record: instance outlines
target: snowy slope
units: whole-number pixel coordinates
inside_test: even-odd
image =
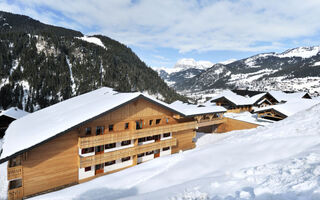
[[[87,42],[92,43],[99,46],[104,47],[102,48],[107,49],[103,43],[99,38],[91,36],[84,36],[82,37],[75,37],[82,40],[83,40]]]
[[[260,127],[256,129],[237,131],[219,135],[199,135],[196,149],[191,150],[169,156],[159,158],[149,162],[75,186],[59,191],[33,198],[50,200],[59,199],[91,199],[95,200],[102,199],[144,199],[161,200],[165,199],[176,200],[196,199],[200,200],[236,200],[245,199],[268,200],[287,200],[320,199],[320,131],[320,104],[312,108],[266,127]]]

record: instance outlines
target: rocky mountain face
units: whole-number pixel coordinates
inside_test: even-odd
[[[160,78],[157,73],[140,60],[131,49],[120,43],[105,36],[100,35],[90,36],[84,36],[81,32],[54,26],[44,24],[25,16],[12,14],[5,12],[0,12],[0,108],[5,109],[12,106],[16,106],[31,112],[69,98],[98,88],[102,86],[106,86],[114,88],[119,91],[137,91],[146,92],[168,102],[171,102],[178,99],[185,100],[183,96],[179,95]]]
[[[260,54],[244,59],[224,64],[215,64],[210,68],[203,71],[191,78],[180,81],[177,81],[171,86],[181,93],[186,94],[202,93],[205,91],[209,91],[223,89],[243,89],[267,91],[270,90],[297,91],[305,91],[316,95],[320,94],[320,49],[319,45],[314,47],[301,47],[288,50],[282,53],[268,53]]]

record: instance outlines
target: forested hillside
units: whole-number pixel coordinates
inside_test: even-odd
[[[119,91],[138,91],[147,92],[154,95],[163,100],[171,102],[177,99],[185,100],[185,98],[177,94],[173,89],[169,88],[163,80],[159,77],[157,73],[147,66],[138,57],[130,48],[106,36],[98,35],[91,37],[84,37],[81,32],[76,31],[44,24],[25,16],[12,14],[0,11],[0,108],[5,109],[12,106],[16,106],[31,112],[69,98],[98,88],[102,86],[106,86],[114,88]],[[103,42],[99,45],[91,40]]]

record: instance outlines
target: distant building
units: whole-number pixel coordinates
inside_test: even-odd
[[[287,118],[287,117],[292,115],[303,110],[305,110],[315,105],[320,103],[319,101],[307,99],[295,99],[293,100],[289,100],[288,102],[276,105],[274,105],[266,107],[259,108],[254,110],[254,113],[257,113],[259,118],[270,119],[268,120],[278,121]]]
[[[28,114],[30,114],[29,113],[19,109],[20,108],[14,107],[13,107],[3,111],[0,111],[0,140],[4,135],[6,130],[10,124],[11,123],[15,120],[20,118]]]

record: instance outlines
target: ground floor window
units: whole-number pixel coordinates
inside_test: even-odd
[[[15,179],[17,180],[13,180],[9,182],[9,189],[13,189],[17,188],[22,187],[22,179]]]
[[[154,151],[150,151],[145,153],[147,154],[145,155],[149,155],[154,154]]]
[[[91,166],[89,167],[85,167],[85,172],[90,171],[91,171]]]
[[[138,154],[137,157],[139,158],[144,156],[146,154],[142,153],[140,154]]]
[[[128,157],[122,158],[121,161],[124,162],[130,160],[130,156]]]
[[[105,166],[109,166],[115,164],[117,162],[114,160],[112,161],[107,162],[106,161]]]
[[[166,147],[161,150],[165,151],[170,150],[170,147]]]

